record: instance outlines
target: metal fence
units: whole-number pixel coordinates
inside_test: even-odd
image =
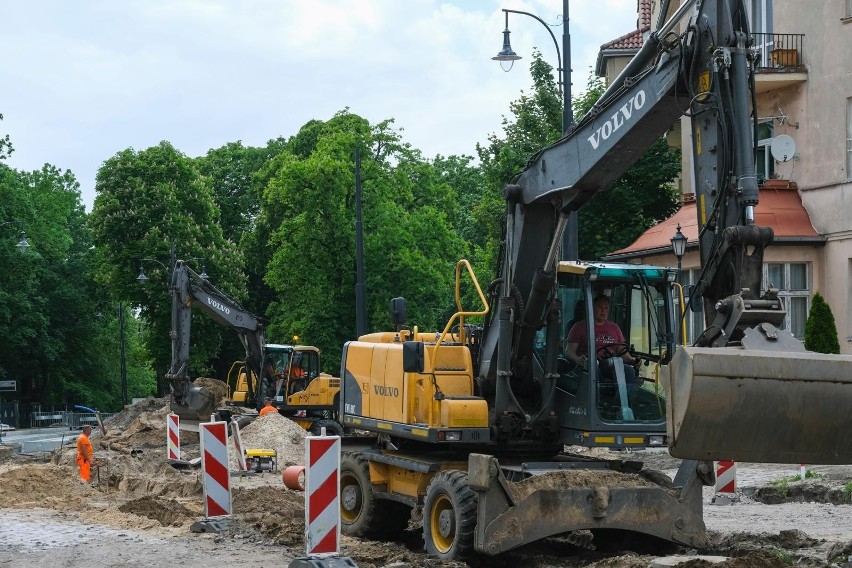
[[[753,44],[759,55],[757,65],[758,69],[766,70],[773,69],[777,71],[793,71],[799,69],[803,64],[803,50],[804,34],[752,33]]]
[[[65,427],[73,430],[80,429],[87,425],[93,426],[97,426],[97,420],[94,414],[90,413],[86,413],[62,411],[49,411],[45,412],[31,412],[31,427],[35,428],[44,427]],[[113,415],[112,413],[100,413],[101,419],[104,421]]]

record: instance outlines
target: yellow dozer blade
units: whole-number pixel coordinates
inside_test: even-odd
[[[761,463],[852,464],[852,357],[808,352],[761,351],[727,347],[721,348],[680,347],[661,377],[668,396],[667,423],[670,452],[674,457],[686,459],[743,461]]]

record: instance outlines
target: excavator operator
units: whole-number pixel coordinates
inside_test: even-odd
[[[296,352],[293,356],[292,364],[289,373],[289,384],[288,393],[292,395],[293,393],[302,391],[307,387],[306,373],[302,366],[302,353]]]
[[[635,358],[630,354],[622,332],[618,325],[608,319],[611,301],[609,297],[603,294],[597,296],[593,302],[594,328],[595,342],[594,347],[597,360],[601,363],[612,357],[620,356],[624,362],[625,379],[628,385],[639,384],[637,368],[641,362],[641,358]],[[580,321],[573,325],[568,334],[565,355],[571,361],[582,366],[586,366],[589,347],[586,335],[586,321]],[[614,379],[611,365],[601,365],[604,375]]]

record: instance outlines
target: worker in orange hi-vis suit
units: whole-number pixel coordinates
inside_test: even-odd
[[[80,472],[80,476],[83,481],[89,482],[91,478],[91,465],[94,458],[92,445],[89,438],[93,427],[86,425],[83,429],[82,434],[78,437],[77,444],[77,455],[76,459]]]
[[[260,410],[259,415],[264,416],[270,413],[277,413],[277,409],[273,406],[270,397],[264,398],[265,406]]]

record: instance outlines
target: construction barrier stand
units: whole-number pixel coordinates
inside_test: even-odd
[[[180,433],[179,424],[180,420],[178,415],[171,413],[167,415],[167,459],[174,460],[180,460],[181,451],[180,448]]]
[[[232,426],[233,438],[239,471],[246,471],[247,469],[241,436],[239,425],[236,418],[232,418]]]
[[[736,493],[736,462],[732,461],[716,461],[715,466],[716,478],[715,493],[720,494],[730,494],[732,495]]]
[[[229,456],[227,440],[227,423],[221,421],[199,424],[200,443],[202,459],[204,502],[204,513],[206,518],[229,517],[232,512],[232,501],[229,470]]]
[[[340,540],[340,511],[339,478],[341,443],[339,436],[310,436],[305,437],[306,443],[305,495],[306,501],[305,511],[306,517],[306,553],[308,557],[321,557],[325,555],[338,555]]]

